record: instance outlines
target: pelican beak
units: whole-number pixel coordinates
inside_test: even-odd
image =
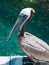
[[[8,37],[7,38],[7,42],[9,40],[12,35],[16,30],[17,29],[24,23],[27,17],[27,16],[22,17],[24,16],[21,17],[20,15],[17,20],[12,29]]]
[[[21,20],[18,16],[18,18],[11,31],[8,37],[7,36],[7,41],[8,41],[17,28],[20,26],[20,20]]]

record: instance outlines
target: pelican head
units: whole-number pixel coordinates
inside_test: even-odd
[[[15,23],[7,39],[8,40],[9,40],[11,36],[14,32],[14,31],[20,27],[20,31],[23,32],[21,31],[24,27],[24,26],[28,20],[32,17],[33,14],[34,16],[35,10],[32,8],[26,8],[22,9],[22,10],[19,15],[18,18]]]

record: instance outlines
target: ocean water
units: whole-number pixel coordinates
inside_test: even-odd
[[[40,3],[41,4],[34,4],[31,2],[29,2],[22,0],[23,1],[19,0],[0,0],[0,56],[5,56],[18,55],[25,55],[21,50],[18,45],[17,37],[18,31],[18,30],[13,34],[9,41],[6,41],[7,38],[16,20],[20,12],[23,8],[30,7],[34,8],[36,11],[35,15],[34,16],[30,22],[26,25],[25,30],[26,31],[33,34],[46,42],[47,42],[48,45],[49,43],[49,4],[48,3],[44,4]]]

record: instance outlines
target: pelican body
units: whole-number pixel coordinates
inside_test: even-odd
[[[25,25],[26,25],[29,20],[31,20],[31,19],[33,16],[35,12],[36,11],[32,8],[24,8],[20,13],[18,18],[11,31],[7,39],[8,40],[9,40],[11,36],[16,30],[17,29],[19,28],[18,40],[19,46],[26,55],[33,61],[49,61],[49,45],[45,42],[37,37],[27,32],[24,32]]]

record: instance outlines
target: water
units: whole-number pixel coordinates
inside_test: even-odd
[[[32,19],[27,25],[25,28],[25,31],[29,32],[35,35],[43,40],[49,44],[49,5],[48,7],[49,4],[33,4],[32,2],[28,2],[23,0],[22,1],[18,0],[2,0],[4,1],[0,0],[0,56],[4,56],[8,55],[6,56],[13,55],[24,55],[24,54],[21,50],[18,45],[17,36],[18,30],[15,32],[9,41],[6,41],[7,37],[13,26],[18,16],[18,15],[23,8],[30,7],[34,8],[36,11],[35,15]]]

